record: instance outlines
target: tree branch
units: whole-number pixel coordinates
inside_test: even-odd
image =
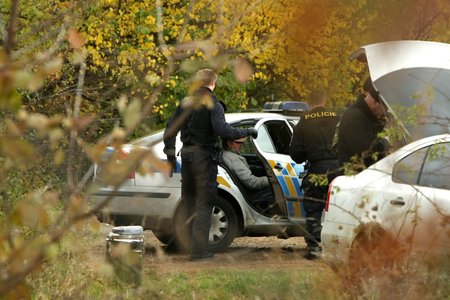
[[[9,24],[7,31],[7,35],[5,47],[6,52],[9,57],[11,57],[15,43],[16,34],[18,22],[19,12],[19,0],[13,0],[11,4],[10,19],[8,24]]]

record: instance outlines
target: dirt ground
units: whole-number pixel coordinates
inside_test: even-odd
[[[297,237],[285,239],[280,239],[276,237],[237,237],[227,250],[222,253],[216,253],[213,260],[198,262],[189,262],[188,255],[175,253],[166,248],[165,245],[158,241],[151,231],[144,231],[145,252],[142,265],[144,273],[148,269],[158,273],[193,273],[207,269],[261,270],[267,269],[294,270],[309,268],[327,268],[326,264],[320,260],[309,261],[303,258],[306,250],[306,246],[302,237]],[[97,257],[105,255],[104,243],[99,243],[94,252]],[[112,226],[108,224],[102,223],[101,227],[101,231],[106,237],[107,233],[111,231]]]

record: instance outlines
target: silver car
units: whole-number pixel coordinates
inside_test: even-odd
[[[241,149],[241,153],[246,159],[254,174],[258,176],[268,175],[275,197],[272,204],[274,208],[269,212],[264,212],[248,200],[249,192],[223,164],[218,166],[218,198],[212,213],[212,223],[209,236],[211,248],[215,251],[223,251],[238,236],[276,235],[280,236],[304,236],[305,217],[302,203],[301,176],[304,171],[304,165],[295,163],[289,155],[289,148],[294,126],[298,121],[302,111],[307,110],[307,105],[302,102],[272,102],[265,105],[264,112],[254,113],[234,113],[225,115],[226,121],[236,127],[254,127],[258,132],[258,139],[247,139]],[[113,194],[112,200],[103,208],[99,217],[103,220],[111,220],[116,225],[141,225],[146,229],[150,229],[161,242],[177,247],[181,252],[188,249],[189,237],[182,215],[183,203],[181,196],[181,159],[177,155],[177,169],[171,178],[157,172],[150,175],[133,172],[118,191],[113,191],[111,187],[103,186],[93,193],[93,204],[99,204]],[[125,154],[135,147],[144,147],[151,144],[154,154],[162,160],[166,159],[163,149],[163,130],[134,141],[119,149]],[[177,141],[177,151],[182,147],[178,136]],[[96,169],[96,177],[101,171]]]

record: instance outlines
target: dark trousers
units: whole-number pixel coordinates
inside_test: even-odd
[[[274,204],[274,195],[272,190],[270,187],[266,187],[259,190],[249,190],[250,199],[251,203],[263,210],[265,211],[269,209],[272,204]]]
[[[217,195],[217,155],[207,150],[200,147],[183,147],[181,152],[182,162],[181,174],[182,176],[182,198],[185,203],[187,216],[193,222],[188,225],[192,226],[191,235],[191,256],[200,256],[207,251],[209,239],[209,233],[211,225],[211,217],[212,211]]]
[[[325,207],[325,201],[327,193],[328,186],[318,186],[311,182],[309,175],[303,179],[302,186],[304,193],[305,200],[304,201],[304,206],[306,221],[306,229],[305,240],[308,249],[314,249],[318,247],[321,240],[321,228],[322,230],[321,222],[322,214]]]

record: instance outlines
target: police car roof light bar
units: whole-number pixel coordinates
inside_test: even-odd
[[[266,112],[272,112],[281,113],[287,115],[298,115],[309,110],[309,107],[307,103],[298,101],[277,101],[275,102],[267,102],[264,104],[263,111]]]

